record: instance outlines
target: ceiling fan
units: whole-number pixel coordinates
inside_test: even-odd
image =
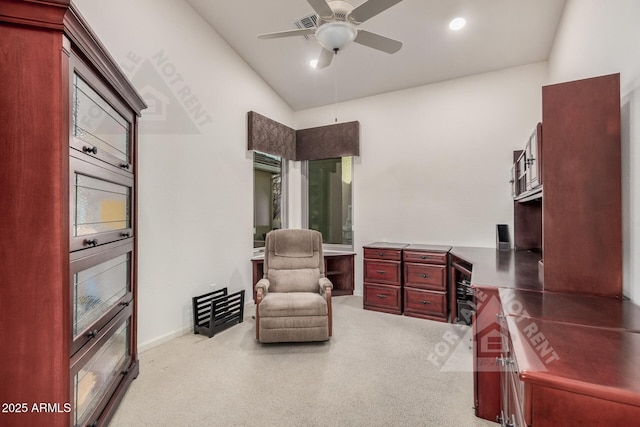
[[[321,45],[322,49],[316,68],[324,68],[330,65],[333,56],[350,43],[354,42],[391,54],[397,52],[402,46],[402,42],[392,39],[364,30],[356,28],[362,23],[391,7],[403,0],[368,0],[355,8],[349,1],[337,0],[307,0],[317,15],[317,26],[309,28],[291,30],[257,35],[261,39],[267,39],[299,36],[314,35]]]

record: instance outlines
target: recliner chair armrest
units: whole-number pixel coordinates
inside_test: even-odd
[[[270,285],[270,281],[267,279],[263,278],[258,281],[255,286],[257,292],[260,288],[262,291],[263,295],[267,295]]]
[[[327,278],[323,277],[319,279],[319,282],[320,294],[323,295],[326,293],[326,288],[333,289],[333,285],[331,281]]]

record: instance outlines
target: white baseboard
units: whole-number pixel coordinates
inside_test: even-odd
[[[143,343],[138,343],[138,353],[142,353],[151,349],[159,345],[181,336],[191,333],[193,333],[193,325],[188,326],[188,327],[168,333],[156,338],[147,341]],[[249,302],[244,304],[244,319],[250,318],[255,315],[255,308],[254,301],[252,300]]]
[[[193,325],[179,330],[168,333],[156,338],[150,340],[143,343],[138,343],[138,352],[142,353],[152,348],[188,333],[193,332]]]

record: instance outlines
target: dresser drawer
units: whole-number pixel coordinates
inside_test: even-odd
[[[447,265],[447,253],[433,252],[416,251],[405,250],[403,253],[403,258],[405,262],[420,263],[436,264]]]
[[[364,308],[374,310],[397,314],[401,314],[402,310],[402,300],[401,287],[397,286],[384,285],[364,283],[364,297],[363,302]]]
[[[366,259],[364,261],[364,281],[368,282],[388,284],[400,286],[401,282],[401,265],[400,261],[395,262],[393,261],[374,261]]]
[[[404,288],[404,314],[409,316],[429,318],[430,319],[446,321],[447,317],[446,292],[433,291],[429,291],[418,289]]]
[[[446,266],[442,265],[416,264],[417,263],[405,263],[405,286],[446,291]]]
[[[401,261],[402,257],[402,251],[398,249],[366,248],[365,246],[364,251],[364,258],[369,259],[375,259],[395,261]]]

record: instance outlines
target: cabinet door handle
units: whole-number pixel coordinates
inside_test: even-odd
[[[98,245],[98,240],[94,238],[95,239],[85,239],[83,243],[84,243],[85,246],[94,246],[94,247]]]
[[[377,273],[380,274],[385,274],[385,271],[381,270],[377,270]]]
[[[98,151],[97,147],[93,146],[94,147],[87,146],[83,146],[82,149],[84,153],[91,154],[97,155]]]
[[[422,300],[419,302],[424,305],[428,305],[432,303],[430,301]]]
[[[126,307],[128,307],[129,306],[131,301],[127,301],[125,302],[121,302],[120,305]]]
[[[500,357],[496,357],[496,365],[499,366],[505,366],[505,360],[503,356],[501,355]]]
[[[96,329],[87,333],[87,337],[91,339],[96,337],[98,333],[98,330]]]
[[[496,315],[496,319],[499,321],[503,320],[506,317],[503,314],[499,313],[497,314]]]
[[[420,277],[427,279],[425,278],[431,278],[431,276],[427,274],[423,274],[425,273],[421,274],[420,273]]]
[[[378,298],[383,299],[387,298],[387,295],[382,294],[378,294],[377,296]]]

